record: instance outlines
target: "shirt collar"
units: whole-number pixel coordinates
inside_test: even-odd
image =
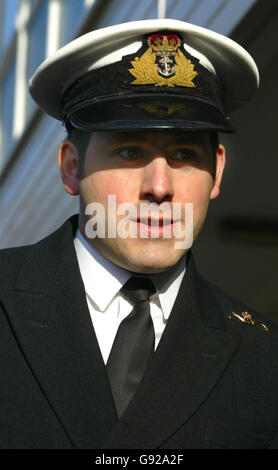
[[[186,256],[184,256],[177,264],[168,270],[161,273],[151,275],[150,277],[154,283],[159,293],[159,299],[164,319],[168,320],[170,314],[175,302],[182,280],[186,270]]]
[[[78,229],[74,239],[74,245],[76,252],[80,270],[86,293],[93,301],[100,311],[105,311],[107,307],[114,297],[131,276],[131,273],[119,267],[100,254],[82,235]]]
[[[110,303],[122,287],[133,274],[130,272],[116,265],[100,254],[83,236],[78,229],[74,239],[74,245],[76,252],[80,270],[86,293],[91,299],[100,311],[104,312]],[[184,256],[177,264],[170,269],[161,273],[151,275],[148,277],[153,281],[158,292],[158,296],[164,319],[168,319],[176,299],[186,268],[186,257]]]

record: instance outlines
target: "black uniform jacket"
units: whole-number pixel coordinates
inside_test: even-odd
[[[76,218],[72,218],[53,234],[33,246],[0,251],[1,274],[0,282],[0,448],[61,449],[79,448],[88,449],[152,449],[277,448],[278,406],[278,338],[277,327],[253,312],[253,318],[264,322],[270,328],[268,333],[260,326],[251,326],[240,321],[226,319],[231,312],[241,313],[248,309],[202,279],[195,269],[190,255],[187,270],[167,325],[149,368],[122,418],[117,418],[105,368],[91,321],[73,243]]]

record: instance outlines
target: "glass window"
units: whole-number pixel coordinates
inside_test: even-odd
[[[61,26],[60,45],[62,46],[72,40],[78,31],[79,26],[85,10],[84,6],[85,4],[84,0],[62,0]]]
[[[13,144],[13,125],[14,103],[15,76],[15,61],[13,61],[2,83],[1,90],[1,113],[0,117],[1,125],[1,166],[2,167],[3,163],[7,160],[8,156]]]
[[[40,64],[46,57],[46,40],[47,24],[48,4],[48,0],[43,0],[30,25],[28,29],[29,35],[28,60],[27,58],[27,83],[37,68]],[[26,117],[28,121],[32,113],[35,108],[35,105],[29,94],[27,96]]]
[[[18,0],[6,0],[4,5],[3,6],[4,10],[3,19],[3,32],[2,43],[1,47],[6,48],[13,36],[14,31],[15,27],[15,21],[18,5]]]

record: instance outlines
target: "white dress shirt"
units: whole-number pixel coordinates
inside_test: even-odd
[[[117,330],[121,322],[131,311],[133,307],[119,292],[122,287],[133,274],[110,262],[91,246],[78,230],[74,239],[74,243],[81,275],[84,285],[89,310],[103,359],[106,365]],[[157,292],[150,298],[150,312],[153,322],[155,334],[155,349],[156,349],[165,327],[176,298],[186,267],[186,260],[185,256],[176,266],[162,273],[147,276],[154,282]]]

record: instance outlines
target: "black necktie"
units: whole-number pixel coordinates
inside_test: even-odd
[[[123,296],[134,305],[133,309],[129,315],[122,321],[118,329],[107,363],[107,369],[114,400],[119,418],[123,413],[135,392],[148,366],[154,350],[154,332],[153,323],[150,314],[149,298],[155,291],[155,287],[150,279],[133,277],[125,284],[121,290]]]

